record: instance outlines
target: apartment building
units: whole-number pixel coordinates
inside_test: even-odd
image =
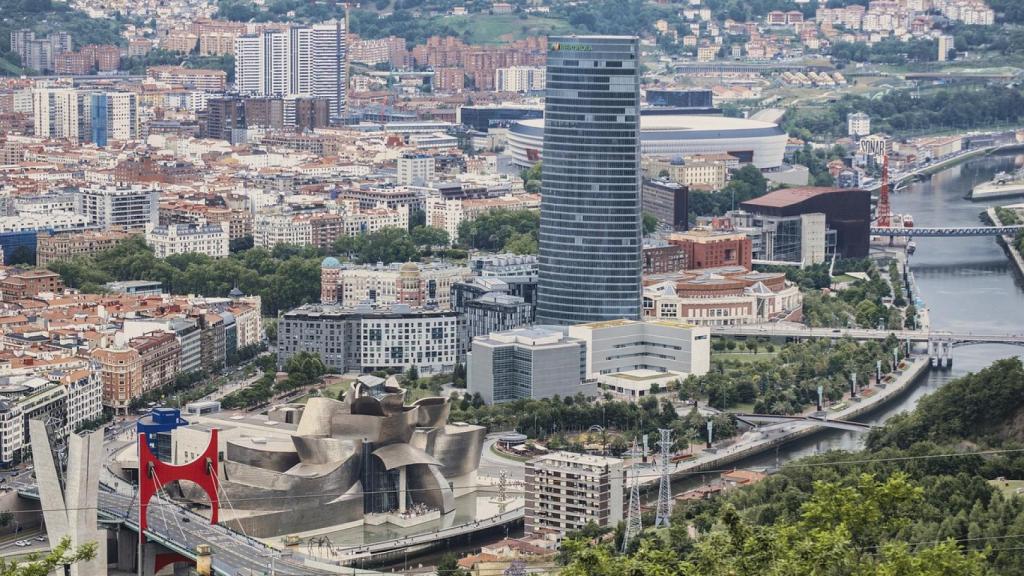
[[[157,81],[199,90],[214,92],[224,92],[227,85],[227,74],[223,70],[188,68],[181,66],[151,66],[146,69],[147,76]]]
[[[147,224],[158,221],[159,209],[159,191],[155,186],[134,185],[91,185],[80,188],[76,194],[76,213],[89,217],[96,226],[104,230],[116,228],[123,230],[144,230]]]
[[[525,466],[525,533],[540,536],[553,534],[559,539],[567,533],[583,529],[588,523],[593,522],[600,527],[614,527],[623,517],[624,467],[621,459],[564,452],[553,452],[529,460]]]
[[[141,389],[142,393],[173,383],[180,370],[181,346],[176,339],[174,334],[166,332],[154,332],[130,339],[127,345],[135,350],[139,355],[142,366],[142,380]]]
[[[133,348],[126,346],[117,346],[109,348],[100,348],[93,350],[91,356],[99,365],[99,370],[103,391],[103,405],[112,409],[117,414],[127,414],[132,400],[142,394],[143,380],[143,367],[141,355]]]
[[[321,263],[321,302],[325,304],[338,304],[352,306],[367,301],[374,304],[389,305],[398,303],[416,307],[433,305],[446,310],[451,308],[451,289],[453,285],[470,277],[470,268],[442,263],[419,264],[414,262],[386,265],[365,265],[361,266],[343,265],[335,258],[327,257]]]
[[[545,69],[541,67],[516,66],[507,68],[499,68],[495,70],[495,92],[518,92],[522,93],[534,91],[541,91],[545,89]]]
[[[29,432],[28,423],[30,419],[53,420],[54,441],[64,439],[84,422],[97,418],[102,414],[102,387],[98,375],[85,368],[74,368],[43,376],[30,373],[11,375],[0,377],[0,467],[7,467],[23,456],[23,451],[29,447]]]
[[[152,223],[147,224],[145,234],[146,242],[154,251],[156,257],[161,258],[176,254],[199,253],[215,258],[221,258],[229,256],[229,225],[225,223],[200,226],[187,224],[178,224],[160,225]]]
[[[279,366],[284,366],[291,357],[302,351],[317,353],[327,367],[343,372],[354,371],[366,372],[385,369],[405,370],[414,365],[422,373],[448,372],[454,369],[458,355],[458,318],[456,312],[429,308],[415,308],[402,304],[377,307],[362,304],[352,307],[333,305],[305,305],[285,313],[279,318],[278,337]]]
[[[10,302],[15,300],[33,298],[42,293],[60,293],[64,287],[60,274],[43,269],[36,269],[13,273],[0,280],[0,296],[4,302]]]

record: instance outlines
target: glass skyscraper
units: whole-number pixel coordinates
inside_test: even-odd
[[[641,221],[639,169],[639,43],[636,37],[573,36],[548,38],[539,258],[537,322],[545,324],[572,324],[622,318],[639,319],[641,312]]]

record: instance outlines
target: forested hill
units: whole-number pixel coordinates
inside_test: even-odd
[[[38,36],[44,37],[54,31],[68,31],[71,35],[75,48],[89,44],[120,44],[120,32],[123,23],[121,18],[101,19],[94,19],[70,7],[67,3],[48,0],[9,0],[0,2],[3,16],[0,20],[0,75],[20,74],[25,71],[20,66],[20,57],[11,51],[10,36],[11,31],[27,28],[34,30]]]
[[[922,398],[914,412],[899,415],[889,420],[885,427],[872,432],[868,442],[868,449],[876,450],[887,447],[908,448],[919,442],[946,444],[966,441],[997,447],[1009,441],[1024,442],[1024,366],[1017,357],[998,361],[982,371],[962,377],[944,386],[934,393]]]
[[[950,383],[920,402],[914,413],[896,418],[870,437],[869,448],[855,453],[835,451],[793,461],[760,483],[708,500],[676,503],[669,530],[646,530],[625,555],[619,554],[623,529],[621,524],[611,545],[590,540],[587,534],[564,541],[562,556],[567,576],[620,576],[626,574],[676,576],[741,576],[819,574],[834,576],[1024,576],[1024,498],[1014,488],[1024,484],[1024,461],[1018,440],[1024,394],[1024,367],[1018,359],[1008,359]]]

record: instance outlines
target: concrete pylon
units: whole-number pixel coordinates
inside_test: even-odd
[[[91,560],[70,566],[70,576],[107,576],[106,532],[97,528],[98,487],[101,471],[103,467],[103,434],[101,429],[85,435],[71,434],[68,439],[67,468],[65,474],[66,486],[62,486],[59,471],[53,457],[49,435],[44,421],[34,419],[29,421],[30,437],[41,503],[50,547],[56,547],[64,537],[69,537],[73,547],[89,543],[96,544],[96,556]]]

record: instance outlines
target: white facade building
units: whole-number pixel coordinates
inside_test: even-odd
[[[283,96],[299,94],[325,98],[330,102],[330,113],[334,118],[343,113],[345,104],[346,66],[346,28],[343,20],[334,20],[305,27],[294,26],[286,30],[267,30],[260,34],[239,36],[235,41],[236,88],[241,95]]]
[[[596,379],[604,375],[642,370],[681,375],[704,375],[710,368],[710,328],[673,321],[637,321],[624,319],[575,325],[568,328],[568,334],[586,343],[586,357],[587,377]]]
[[[159,190],[152,186],[134,184],[129,186],[95,185],[81,188],[76,194],[76,213],[89,217],[96,226],[102,229],[108,229],[115,226],[131,230],[142,230],[149,223],[158,221],[159,203]]]
[[[545,89],[545,69],[541,67],[516,66],[507,68],[499,68],[495,70],[495,92],[521,92],[540,91]]]
[[[151,223],[147,225],[145,235],[147,244],[153,249],[157,258],[165,258],[174,254],[199,253],[215,258],[221,258],[229,256],[229,223],[223,223],[200,226],[185,224],[158,225]]]
[[[29,435],[27,421],[36,418],[46,420],[52,417],[55,424],[54,432],[60,438],[65,438],[84,422],[97,418],[102,414],[102,386],[98,371],[84,368],[70,370],[55,379],[29,374],[4,377],[0,383],[0,465],[9,465],[15,458],[20,457],[23,449],[28,447]]]
[[[424,185],[432,181],[435,175],[435,162],[433,156],[426,154],[405,154],[398,159],[397,164],[397,182],[399,186],[418,185]]]
[[[871,121],[870,116],[862,112],[848,114],[848,135],[857,138],[867,136],[871,134]]]

